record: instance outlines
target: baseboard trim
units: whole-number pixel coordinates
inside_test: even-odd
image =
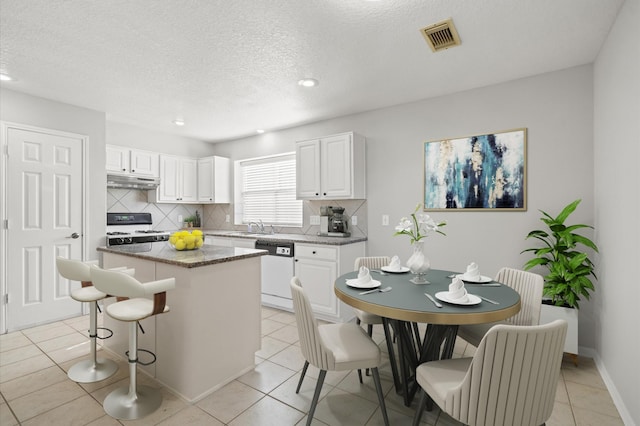
[[[579,353],[580,355],[593,358],[596,366],[618,411],[625,426],[636,426],[636,425],[625,405],[622,398],[608,372],[600,356],[593,348],[579,347]]]

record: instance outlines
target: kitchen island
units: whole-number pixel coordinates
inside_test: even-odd
[[[176,251],[166,241],[97,248],[102,255],[103,268],[124,266],[135,269],[135,276],[141,283],[175,276],[177,287],[166,294],[170,312],[148,318],[140,322],[144,333],[139,332],[139,348],[154,352],[157,357],[156,363],[146,366],[139,364],[140,368],[189,402],[197,401],[255,367],[255,354],[261,347],[261,258],[266,252],[262,250],[229,247],[207,246],[191,251]],[[114,331],[113,337],[103,341],[103,347],[123,358],[128,347],[127,325],[104,315],[104,326]],[[149,362],[153,357],[141,351],[138,355],[141,362]],[[116,299],[108,298],[105,303],[114,303]]]
[[[205,244],[238,247],[254,247],[257,241],[261,247],[267,247],[273,250],[281,249],[280,255],[273,253],[262,258],[262,305],[293,312],[293,302],[289,284],[293,276],[298,277],[302,282],[316,318],[331,322],[350,322],[355,316],[353,309],[339,300],[333,290],[333,283],[338,275],[353,271],[355,260],[366,255],[366,236],[333,237],[315,235],[279,233],[275,234],[228,230],[202,230],[206,237]],[[287,253],[293,256],[288,258]]]

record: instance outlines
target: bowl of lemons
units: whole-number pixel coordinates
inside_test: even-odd
[[[197,230],[189,231],[183,230],[172,233],[169,238],[169,242],[172,247],[176,250],[180,251],[189,250],[194,250],[198,249],[202,246],[204,241],[204,236],[201,230]]]

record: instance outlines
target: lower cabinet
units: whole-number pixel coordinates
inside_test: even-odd
[[[317,318],[333,322],[343,322],[350,321],[354,316],[352,309],[337,299],[334,290],[334,283],[338,276],[354,270],[355,259],[365,255],[365,242],[335,246],[329,245],[295,244],[295,274],[300,281],[309,299],[312,308]]]

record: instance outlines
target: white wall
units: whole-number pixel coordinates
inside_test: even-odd
[[[88,197],[88,211],[87,222],[88,230],[87,251],[89,259],[97,259],[96,247],[104,244],[104,232],[106,220],[105,209],[106,175],[102,173],[91,173],[92,170],[104,170],[105,164],[105,113],[56,102],[5,89],[1,89],[0,94],[0,120],[85,135],[88,137],[88,148],[89,160],[87,166],[88,173],[86,182],[89,186]]]
[[[212,155],[212,145],[206,142],[158,132],[126,124],[106,121],[105,113],[61,103],[2,88],[0,95],[0,120],[69,132],[88,136],[88,171],[105,170],[105,144],[108,143],[170,154],[198,157]],[[104,245],[107,204],[106,173],[94,173],[88,172],[87,178],[89,201],[87,253],[89,258],[97,258],[96,247]],[[176,205],[164,205],[164,209],[150,208],[155,214],[154,220],[159,224],[171,213],[171,219],[176,218],[178,214],[188,215],[187,213],[196,210]],[[120,199],[116,200],[111,197],[109,205],[121,206]],[[146,196],[143,204],[147,207]],[[134,206],[139,207],[140,202]]]
[[[596,61],[594,68],[594,90],[595,210],[596,238],[601,252],[599,264],[599,290],[592,303],[595,350],[599,355],[608,375],[621,397],[632,419],[625,419],[625,424],[640,424],[640,405],[637,400],[640,389],[640,370],[637,359],[640,348],[640,316],[638,302],[640,298],[640,284],[635,272],[640,259],[640,179],[638,173],[640,152],[640,0],[627,0],[620,11],[616,22]]]
[[[394,227],[401,217],[410,214],[421,199],[423,187],[423,148],[426,141],[479,134],[522,127],[528,128],[528,212],[433,212],[433,217],[447,220],[446,237],[437,235],[430,237],[426,245],[433,268],[463,270],[468,262],[476,261],[485,275],[495,275],[501,266],[522,267],[528,257],[519,254],[527,245],[524,238],[529,231],[541,227],[538,208],[555,215],[568,203],[578,198],[583,200],[570,221],[593,224],[593,114],[592,67],[588,65],[456,94],[345,117],[232,142],[214,145],[216,154],[238,159],[293,150],[295,141],[352,130],[367,137],[367,159],[368,251],[370,255],[398,255],[406,261],[412,249],[404,236],[393,237]],[[594,347],[592,331],[588,325],[580,328],[580,346]],[[390,226],[382,227],[381,220],[383,213],[390,216]],[[587,313],[589,302],[580,304]]]
[[[212,144],[202,141],[170,134],[158,132],[135,126],[128,124],[110,121],[106,121],[106,143],[110,144],[130,147],[167,154],[195,157],[196,158],[211,155],[212,148]]]

